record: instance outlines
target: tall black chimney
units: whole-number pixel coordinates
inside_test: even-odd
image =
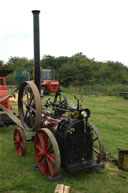
[[[34,81],[40,93],[40,43],[39,28],[39,15],[40,11],[38,10],[34,10],[32,11],[33,15],[33,23],[34,39]]]

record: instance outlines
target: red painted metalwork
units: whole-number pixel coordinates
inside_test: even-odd
[[[14,71],[12,70],[0,70],[0,98],[8,96],[8,89],[6,85],[6,81],[5,76],[6,76],[12,72]],[[12,96],[10,96],[1,102],[0,103],[1,104],[7,108],[8,110],[12,109],[10,107],[9,98]]]
[[[0,98],[3,97],[7,96],[8,94],[8,88],[6,86],[6,82],[5,77],[1,77],[0,75]],[[6,99],[1,102],[0,103],[1,104],[5,106],[9,111],[10,109],[10,107],[9,98]]]
[[[59,149],[53,134],[47,129],[41,129],[37,131],[34,140],[34,144],[35,152],[36,162],[41,172],[47,176],[54,176],[58,171],[60,167],[60,155],[58,149]]]
[[[26,152],[26,140],[25,135],[23,129],[19,128],[16,128],[14,131],[14,136],[13,134],[14,142],[15,149],[18,155],[21,156],[25,154]]]
[[[47,128],[51,130],[53,134],[54,133],[55,133],[57,127],[60,121],[64,119],[64,116],[60,116],[54,117],[55,116],[50,113],[52,112],[45,109],[42,109],[41,120],[41,128]]]
[[[47,94],[52,93],[56,93],[58,91],[59,87],[59,81],[57,80],[43,80],[43,82],[41,84],[41,88],[46,88],[46,92]]]

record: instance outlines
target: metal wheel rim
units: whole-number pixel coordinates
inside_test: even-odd
[[[35,136],[34,141],[34,146],[36,162],[41,172],[47,176],[54,176],[58,173],[59,173],[61,161],[60,160],[60,153],[58,145],[54,136],[50,130],[46,128],[44,129],[42,129],[38,130]],[[54,155],[52,155],[53,152]],[[42,136],[43,133],[43,138]],[[51,152],[52,150],[52,153]]]
[[[26,154],[26,148],[27,150],[26,142],[26,138],[24,132],[22,128],[16,128],[14,131],[13,138],[14,142],[14,146],[16,151],[19,156],[22,156]]]
[[[91,130],[92,130],[92,135],[93,133],[94,132],[97,137],[94,139],[92,139],[93,145],[93,155],[95,151],[96,154],[97,156],[96,162],[99,163],[103,160],[104,156],[104,146],[103,141],[99,132],[99,130],[94,126],[96,125],[94,125],[90,123],[88,125]],[[98,139],[99,150],[96,149],[94,145],[94,142],[97,141]]]
[[[18,107],[20,119],[23,126],[27,131],[35,131],[39,128],[41,120],[41,104],[40,95],[38,89],[34,83],[30,81],[27,81],[23,83],[20,88],[18,98]],[[27,103],[25,104],[22,103],[24,103],[23,98],[24,93],[26,88],[29,89],[27,88],[31,89],[32,96],[31,94],[29,99],[28,92],[26,95],[27,99]],[[31,105],[32,101],[34,101],[34,109]],[[26,115],[25,112],[24,107],[26,105]],[[29,116],[27,119],[27,114],[29,114]],[[30,109],[28,111],[28,105]],[[32,118],[32,113],[34,114]],[[29,122],[29,123],[27,122],[28,120]],[[34,121],[31,121],[32,120]]]

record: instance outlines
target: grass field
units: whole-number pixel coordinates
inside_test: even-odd
[[[105,167],[104,169],[88,171],[88,172],[83,171],[74,175],[69,174],[62,170],[63,179],[55,182],[49,182],[47,177],[43,176],[40,172],[33,169],[32,166],[35,162],[33,147],[33,142],[27,142],[27,153],[25,157],[20,157],[16,154],[13,143],[13,130],[16,126],[11,126],[8,128],[0,128],[0,193],[53,193],[55,188],[58,183],[68,185],[72,187],[72,193],[109,193],[128,193],[128,172],[123,171],[118,169],[117,167],[110,163],[105,163]],[[83,96],[83,105],[91,110],[90,122],[94,124],[99,130],[102,136],[104,142],[105,152],[111,152],[112,156],[118,157],[118,153],[117,148],[128,150],[128,101],[120,97],[110,96],[98,96],[92,95],[90,96]],[[73,96],[77,93],[69,91],[64,95],[66,95],[70,104],[76,103]]]

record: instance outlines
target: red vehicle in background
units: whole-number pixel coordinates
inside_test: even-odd
[[[0,105],[4,106],[5,110],[4,112],[3,110],[0,106],[0,126],[5,127],[9,127],[7,126],[14,124],[12,125],[16,124],[8,115],[6,111],[6,109],[11,112],[12,110],[12,103],[10,106],[9,98],[14,97],[15,99],[15,94],[12,94],[12,95],[8,93],[8,89],[6,83],[6,76],[13,72],[13,70],[0,70]]]
[[[58,80],[55,80],[55,72],[53,70],[47,69],[42,69],[40,70],[40,74],[41,90],[41,95],[45,95],[51,93],[58,93],[56,92],[60,91],[59,85],[60,85]]]
[[[14,71],[12,70],[0,70],[0,98],[5,97],[7,97],[4,101],[3,99],[1,103],[0,101],[0,104],[4,105],[8,110],[12,109],[10,107],[9,98],[13,96],[8,97],[7,98],[8,93],[8,89],[6,85],[6,78],[4,78],[12,72]]]

